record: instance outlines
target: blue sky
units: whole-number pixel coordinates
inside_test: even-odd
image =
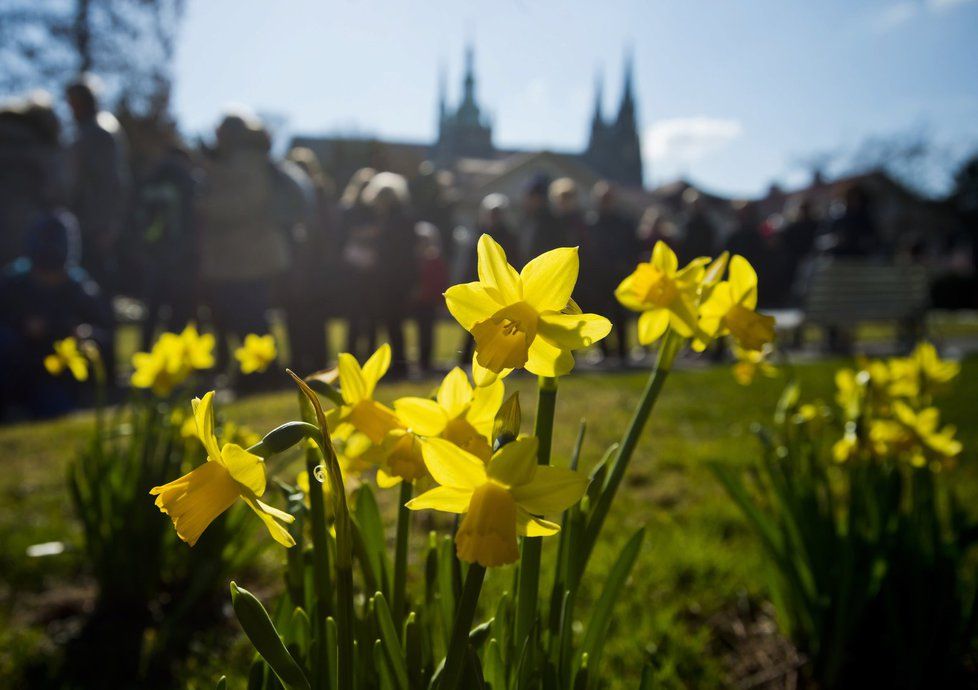
[[[209,130],[228,103],[242,103],[286,119],[288,132],[351,132],[418,141],[433,138],[439,64],[446,67],[451,98],[457,97],[465,40],[475,43],[479,100],[494,117],[496,145],[577,150],[584,145],[593,102],[595,71],[604,72],[606,110],[618,106],[625,46],[633,48],[638,102],[649,182],[656,185],[683,175],[715,190],[735,194],[759,193],[774,179],[792,185],[807,177],[797,161],[814,153],[854,146],[866,137],[922,129],[956,152],[978,149],[978,0],[588,0],[289,0],[278,2],[205,1],[189,3],[177,54],[175,107],[183,128],[193,133]]]

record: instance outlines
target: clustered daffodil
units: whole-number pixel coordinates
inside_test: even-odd
[[[503,400],[504,384],[498,380],[486,386],[473,388],[463,370],[457,367],[446,375],[438,389],[435,400],[416,397],[406,397],[395,401],[394,408],[398,418],[413,432],[424,437],[442,437],[488,463],[491,452],[493,423]]]
[[[670,327],[683,337],[693,337],[697,328],[697,315],[696,306],[707,259],[697,259],[679,271],[677,258],[671,247],[659,240],[655,245],[649,261],[642,263],[620,283],[615,292],[616,299],[626,308],[641,313],[638,323],[638,336],[640,344],[649,345],[657,341]]]
[[[89,361],[79,347],[78,342],[73,336],[53,343],[53,353],[46,356],[44,360],[45,369],[53,376],[59,375],[67,369],[77,381],[87,381],[89,374]]]
[[[756,272],[743,256],[735,255],[730,258],[728,279],[717,284],[699,308],[699,330],[703,335],[694,344],[694,349],[703,349],[708,341],[729,333],[740,347],[746,350],[760,351],[775,338],[775,321],[773,317],[757,313],[758,280]]]
[[[537,438],[523,437],[505,445],[492,455],[488,463],[442,438],[425,439],[421,441],[425,464],[438,486],[412,499],[407,505],[412,510],[430,509],[464,515],[456,534],[456,551],[461,560],[490,567],[512,563],[520,558],[516,535],[543,536],[555,534],[559,529],[558,525],[545,519],[547,515],[556,516],[581,499],[587,486],[587,477],[573,470],[537,464]]]
[[[876,459],[893,458],[906,460],[915,467],[931,466],[936,468],[954,459],[962,451],[962,445],[954,438],[955,428],[950,425],[941,427],[939,410],[929,404],[931,393],[955,377],[960,369],[958,363],[940,359],[933,345],[923,342],[909,357],[884,360],[861,361],[859,370],[841,369],[836,374],[836,400],[842,410],[845,427],[843,435],[832,447],[836,462],[846,462],[864,455]]]
[[[364,434],[373,444],[380,444],[391,430],[402,427],[393,410],[375,400],[373,396],[377,384],[389,368],[391,361],[391,351],[389,345],[385,343],[361,366],[355,357],[348,353],[340,353],[338,360],[338,378],[343,404],[330,411],[328,418],[331,428],[343,431],[343,425],[349,425]]]
[[[150,352],[137,352],[133,357],[134,372],[131,378],[132,385],[137,388],[150,389],[158,396],[167,396],[177,386],[184,382],[193,371],[211,369],[214,365],[213,347],[215,343],[214,336],[210,334],[199,334],[193,324],[188,324],[180,334],[167,332],[162,334],[153,346]]]
[[[554,377],[568,373],[574,366],[572,351],[588,347],[608,335],[612,326],[607,319],[595,314],[583,314],[571,298],[580,271],[577,248],[558,248],[532,259],[519,273],[508,263],[504,250],[489,235],[481,235],[478,244],[478,281],[453,286],[445,294],[448,309],[457,321],[474,337],[478,364],[497,374],[521,367],[539,376]]]
[[[219,445],[215,430],[215,417],[213,407],[214,392],[210,391],[201,399],[194,399],[193,408],[198,437],[207,452],[207,461],[179,479],[151,489],[150,494],[157,496],[155,504],[164,513],[170,516],[179,537],[192,547],[210,523],[241,498],[263,521],[272,537],[283,546],[290,547],[295,543],[290,534],[279,522],[292,523],[292,516],[261,501],[266,488],[264,460],[234,443]]]
[[[234,355],[239,363],[241,374],[263,373],[277,359],[277,351],[274,336],[270,334],[263,335],[247,334],[244,339],[243,344],[235,350]]]

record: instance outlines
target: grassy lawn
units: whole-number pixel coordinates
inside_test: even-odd
[[[764,571],[756,543],[705,464],[713,459],[744,467],[758,449],[749,427],[768,421],[783,382],[767,379],[745,389],[734,383],[726,367],[674,372],[644,435],[588,575],[583,604],[596,597],[602,577],[620,546],[637,529],[645,525],[648,533],[624,600],[620,602],[606,654],[604,676],[615,679],[611,687],[634,688],[643,660],[653,658],[663,687],[711,688],[724,686],[724,656],[713,630],[716,614],[736,609],[739,602],[763,600],[765,590]],[[91,419],[82,414],[58,421],[0,428],[0,446],[4,452],[4,470],[0,477],[0,659],[0,685],[22,665],[52,652],[72,630],[61,601],[85,601],[91,589],[73,543],[78,536],[64,487],[65,462],[81,443]],[[577,374],[560,383],[554,463],[565,464],[582,418],[590,419],[582,459],[589,468],[621,434],[645,380],[645,373]],[[978,505],[978,473],[973,452],[978,446],[973,404],[978,398],[978,359],[967,361],[953,393],[942,401],[947,421],[956,424],[967,451],[961,463],[958,489],[971,505]],[[295,415],[295,395],[285,392],[244,399],[224,408],[229,417],[262,432]],[[225,622],[189,663],[197,670],[190,687],[213,687],[214,672],[247,656],[218,654],[213,649],[225,650],[237,627]],[[797,370],[807,396],[830,398],[836,361],[802,366]],[[520,390],[524,411],[524,431],[531,429],[535,396],[533,379],[513,377],[507,388]],[[506,569],[491,572],[483,599],[487,612],[500,592],[510,586],[513,574]],[[30,559],[24,554],[29,544],[64,539],[69,545],[64,555]],[[403,394],[428,394],[435,382],[385,385],[378,396],[387,402]],[[276,574],[270,567],[264,581],[274,585]],[[390,515],[393,495],[383,501]],[[241,682],[241,667],[231,669]]]

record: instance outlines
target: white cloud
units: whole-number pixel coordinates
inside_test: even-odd
[[[913,0],[899,0],[883,8],[874,18],[874,24],[877,30],[886,31],[905,24],[924,12],[933,14],[948,12],[976,1],[974,0],[925,0],[921,2]]]
[[[685,170],[686,166],[718,152],[743,135],[744,129],[738,120],[711,117],[702,115],[661,120],[645,129],[643,135],[643,146],[646,156],[655,168]]]

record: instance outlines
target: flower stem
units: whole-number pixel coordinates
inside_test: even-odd
[[[532,628],[537,612],[540,573],[541,537],[523,537],[516,604],[515,639],[518,649],[522,647]],[[550,461],[557,390],[557,378],[539,377],[538,402],[534,433],[538,441],[538,465],[548,465]]]
[[[582,576],[616,494],[646,423],[657,400],[684,340],[670,329],[665,336],[660,346],[655,367],[649,378],[638,405],[622,439],[601,491],[591,510],[591,514],[587,524],[584,543],[584,556],[580,561],[579,572],[572,576],[576,580]]]
[[[469,565],[454,621],[446,659],[437,690],[457,690],[460,684],[465,658],[468,652],[468,640],[483,582],[486,570],[483,566],[475,563]]]
[[[392,606],[392,615],[396,627],[399,631],[405,614],[407,563],[411,512],[405,505],[411,500],[413,488],[412,482],[401,481],[396,533],[393,593]]]

